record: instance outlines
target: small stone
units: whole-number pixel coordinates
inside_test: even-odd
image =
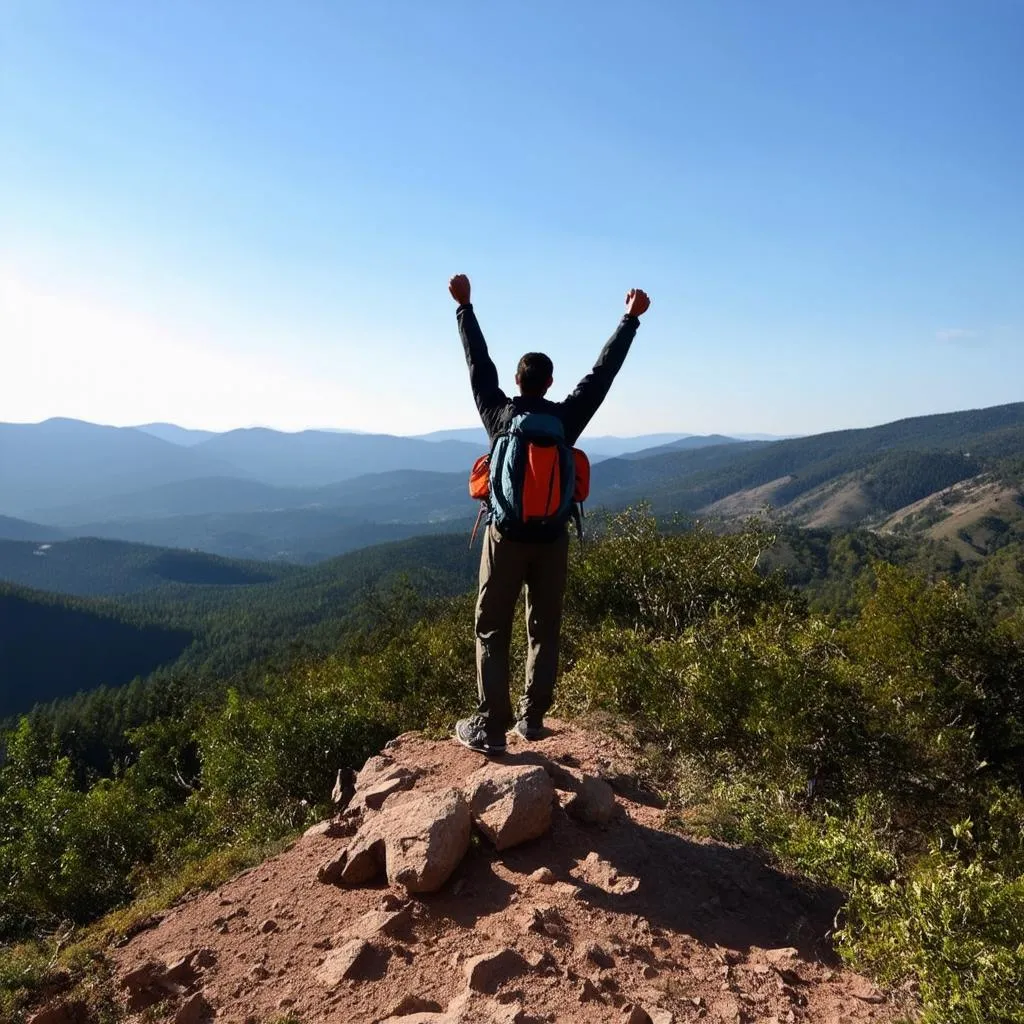
[[[330,988],[334,988],[344,979],[358,977],[363,963],[367,960],[373,949],[371,945],[359,939],[353,939],[327,957],[314,973],[315,979]]]
[[[379,934],[387,935],[393,937],[406,931],[411,926],[411,909],[407,907],[402,909],[393,911],[385,910],[369,911],[359,918],[345,934],[349,938],[357,938],[368,940]]]
[[[295,1005],[296,1001],[294,997],[290,996],[284,996],[278,1000],[276,1006],[278,1010],[283,1010]]]
[[[550,906],[542,905],[530,909],[524,923],[526,930],[531,930],[551,938],[561,943],[569,940],[570,936],[568,926],[557,908]]]
[[[653,1024],[674,1024],[674,1016],[671,1011],[665,1009],[653,1007],[647,1012]]]
[[[360,830],[353,839],[345,852],[345,861],[340,871],[339,880],[343,886],[352,887],[364,884],[374,879],[382,872],[384,864],[383,857],[384,845],[383,840],[371,827]]]
[[[797,959],[799,955],[798,949],[791,947],[781,947],[778,948],[766,950],[764,954],[765,958],[773,965]]]
[[[643,969],[642,974],[646,980],[650,980],[658,976],[658,972],[657,969],[650,965],[646,965]]]
[[[530,879],[541,884],[552,884],[556,881],[556,877],[551,869],[543,865],[530,874]]]
[[[579,789],[567,803],[565,808],[567,812],[583,822],[602,825],[610,822],[615,813],[616,803],[613,790],[604,780],[589,776],[585,776],[580,784]]]
[[[854,983],[850,990],[852,995],[861,1001],[874,1004],[885,1002],[885,997],[878,988],[865,979],[859,978]]]
[[[526,953],[524,957],[531,971],[535,973],[558,973],[558,964],[554,957],[546,950],[540,952],[530,951]]]
[[[585,1003],[593,1001],[601,1001],[600,992],[591,980],[588,978],[583,980],[577,998],[580,1003]]]
[[[268,934],[278,930],[278,924],[273,918],[267,919],[262,922],[259,927],[259,931],[264,934]]]
[[[350,768],[342,768],[337,771],[336,780],[331,795],[332,802],[340,809],[345,808],[350,801],[354,792],[355,776]]]
[[[587,946],[585,956],[601,969],[610,969],[614,967],[614,960],[601,946],[595,943],[592,943]]]
[[[439,1013],[442,1009],[441,1005],[435,1001],[423,998],[410,993],[403,996],[390,1012],[389,1017],[408,1017],[414,1014],[429,1013]]]
[[[198,992],[187,999],[179,1008],[174,1018],[174,1024],[200,1024],[205,1021],[211,1020],[216,1014],[202,992]]]
[[[473,991],[493,994],[507,981],[526,973],[530,967],[520,953],[508,948],[493,952],[482,954],[467,961],[464,967],[469,989]]]
[[[627,1005],[623,1010],[623,1020],[624,1024],[652,1024],[651,1016],[641,1007],[637,1005]]]

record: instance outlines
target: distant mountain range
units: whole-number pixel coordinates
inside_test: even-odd
[[[201,550],[229,557],[309,563],[372,544],[428,533],[468,530],[476,509],[466,490],[468,468],[487,444],[482,430],[444,431],[416,438],[322,431],[289,434],[258,427],[219,434],[154,423],[137,428],[112,428],[70,420],[51,420],[35,425],[0,424],[0,539],[56,543],[73,537],[94,537]],[[880,525],[904,508],[944,489],[993,471],[1003,460],[1024,457],[1024,402],[987,409],[912,418],[877,427],[780,440],[740,440],[732,437],[656,434],[629,439],[595,436],[582,443],[592,455],[600,446],[609,457],[595,456],[590,507],[616,508],[646,499],[658,513],[681,513],[728,520],[763,512],[806,525]]]

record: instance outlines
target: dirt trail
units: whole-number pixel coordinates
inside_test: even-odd
[[[459,867],[438,893],[413,898],[384,882],[351,890],[317,881],[317,867],[344,845],[347,839],[308,834],[279,856],[168,912],[160,923],[114,952],[119,980],[146,965],[179,963],[180,989],[176,997],[136,1014],[136,1020],[271,1022],[289,1015],[303,1024],[378,1022],[401,1010],[401,1024],[572,1022],[820,1022],[826,1024],[899,1020],[900,1014],[868,981],[841,968],[826,938],[838,906],[837,894],[812,888],[767,866],[750,850],[691,840],[664,829],[664,811],[636,786],[625,749],[606,736],[554,721],[550,737],[536,743],[512,742],[502,764],[543,764],[552,776],[560,799],[549,834],[498,854],[478,835]],[[396,763],[421,772],[414,791],[426,793],[460,785],[486,761],[452,741],[433,742],[409,733],[388,745]],[[410,908],[392,934],[376,936],[355,978],[325,984],[321,967],[374,910]],[[581,772],[611,780],[619,806],[607,826],[583,825],[561,807]],[[466,963],[480,954],[503,951],[521,967],[468,990]]]

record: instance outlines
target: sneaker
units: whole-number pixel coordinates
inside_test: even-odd
[[[456,725],[454,735],[457,740],[469,749],[487,755],[503,754],[506,749],[506,743],[503,735],[499,740],[490,739],[487,734],[482,722],[475,718],[459,720]]]
[[[529,742],[533,742],[542,738],[545,731],[543,726],[531,726],[526,719],[519,719],[515,724],[513,730],[521,737]]]

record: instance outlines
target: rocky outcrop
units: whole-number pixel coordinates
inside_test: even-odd
[[[622,786],[613,795],[604,780],[611,764],[630,766],[605,737],[562,725],[548,739],[528,746],[513,738],[507,759],[489,762],[454,743],[437,743],[418,736],[400,737],[355,775],[348,808],[312,829],[276,858],[168,911],[164,920],[117,949],[117,974],[132,1018],[167,1024],[234,1024],[290,1018],[313,1024],[347,1021],[381,1024],[681,1024],[687,1021],[748,1020],[837,1024],[852,1013],[860,1024],[894,1024],[897,1009],[869,983],[834,969],[813,944],[833,923],[836,908],[739,850],[691,841],[664,827],[664,811]],[[97,1024],[58,1017],[38,1024]]]

